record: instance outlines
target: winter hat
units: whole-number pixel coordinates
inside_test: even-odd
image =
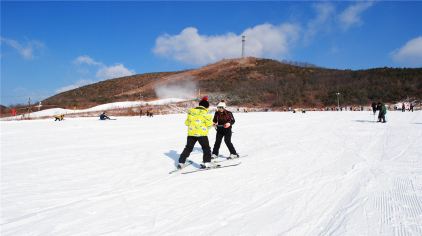
[[[204,106],[202,107],[208,108],[209,106],[209,102],[207,101],[208,99],[208,97],[206,97],[202,98],[203,99],[199,102],[199,106]]]
[[[217,104],[217,109],[219,107],[223,107],[225,110],[226,106],[226,102],[225,104],[224,100],[223,100]]]

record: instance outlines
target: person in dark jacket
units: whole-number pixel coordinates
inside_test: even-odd
[[[100,120],[104,120],[109,119],[111,118],[107,116],[106,113],[107,112],[103,112],[100,116]]]
[[[374,102],[373,101],[372,106],[373,113],[375,116],[377,108],[377,104]]]
[[[217,130],[215,143],[213,148],[212,155],[213,159],[218,157],[220,147],[223,137],[225,143],[230,151],[230,155],[227,159],[237,158],[239,157],[231,141],[232,131],[232,126],[235,122],[232,112],[226,110],[226,105],[224,101],[221,101],[217,106],[217,110],[215,113],[213,120],[215,126]]]

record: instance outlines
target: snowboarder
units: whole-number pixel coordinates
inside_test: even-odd
[[[212,153],[212,159],[217,158],[219,153],[220,146],[224,136],[224,141],[230,151],[230,155],[227,159],[237,158],[239,157],[231,141],[232,131],[232,126],[235,122],[232,112],[226,110],[226,105],[224,101],[221,101],[217,106],[217,110],[214,115],[213,122],[217,129],[216,138]]]
[[[186,160],[189,156],[192,151],[195,144],[198,141],[202,148],[203,152],[203,164],[201,164],[201,168],[210,168],[215,166],[215,164],[211,162],[211,151],[208,138],[208,134],[209,128],[213,126],[212,118],[211,114],[208,114],[208,110],[209,104],[208,99],[209,98],[205,97],[199,102],[199,106],[194,108],[189,109],[187,119],[185,120],[185,124],[188,128],[187,144],[184,149],[179,158],[179,162],[176,168],[180,169],[184,167]]]
[[[379,109],[378,122],[386,123],[385,116],[387,112],[387,110],[385,104],[384,104],[380,102],[378,104]]]
[[[110,121],[110,117],[107,116],[105,110],[100,116],[100,120],[104,120],[109,119]]]

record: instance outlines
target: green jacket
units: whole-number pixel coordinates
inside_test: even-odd
[[[382,104],[381,108],[381,112],[380,110],[381,114],[385,114],[384,115],[388,112],[387,111],[385,104]]]
[[[188,136],[197,136],[195,137],[203,136],[207,136],[208,134],[209,128],[213,125],[212,116],[211,114],[208,114],[208,109],[204,108],[206,107],[199,106],[199,107],[189,109],[187,118],[184,125],[188,126]]]

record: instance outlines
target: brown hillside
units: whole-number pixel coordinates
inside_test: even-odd
[[[111,102],[120,101],[139,99],[139,93],[129,95],[126,91],[134,91],[140,89],[149,84],[159,80],[166,76],[179,73],[181,72],[164,72],[160,73],[150,73],[119,78],[112,79],[85,86],[57,94],[42,101],[43,105],[50,106],[56,106],[66,108],[85,108],[97,105]],[[150,94],[143,94],[143,96],[152,98],[156,95],[152,93]]]
[[[232,105],[249,105],[284,106],[301,105],[314,106],[333,105],[337,103],[336,91],[341,93],[340,99],[342,104],[355,105],[362,105],[374,100],[386,102],[393,102],[409,97],[421,100],[422,92],[422,68],[411,69],[407,68],[379,68],[359,71],[326,69],[314,67],[304,67],[292,65],[269,59],[246,58],[225,60],[196,69],[178,72],[151,73],[120,78],[104,81],[62,93],[46,99],[42,104],[52,104],[64,107],[76,107],[81,108],[110,102],[128,100],[138,100],[141,93],[144,99],[153,99],[157,97],[154,89],[163,85],[182,85],[186,82],[195,82],[202,93],[210,95],[212,103],[222,98],[229,100]]]
[[[6,106],[0,105],[0,117],[4,116],[8,112],[8,108]]]

